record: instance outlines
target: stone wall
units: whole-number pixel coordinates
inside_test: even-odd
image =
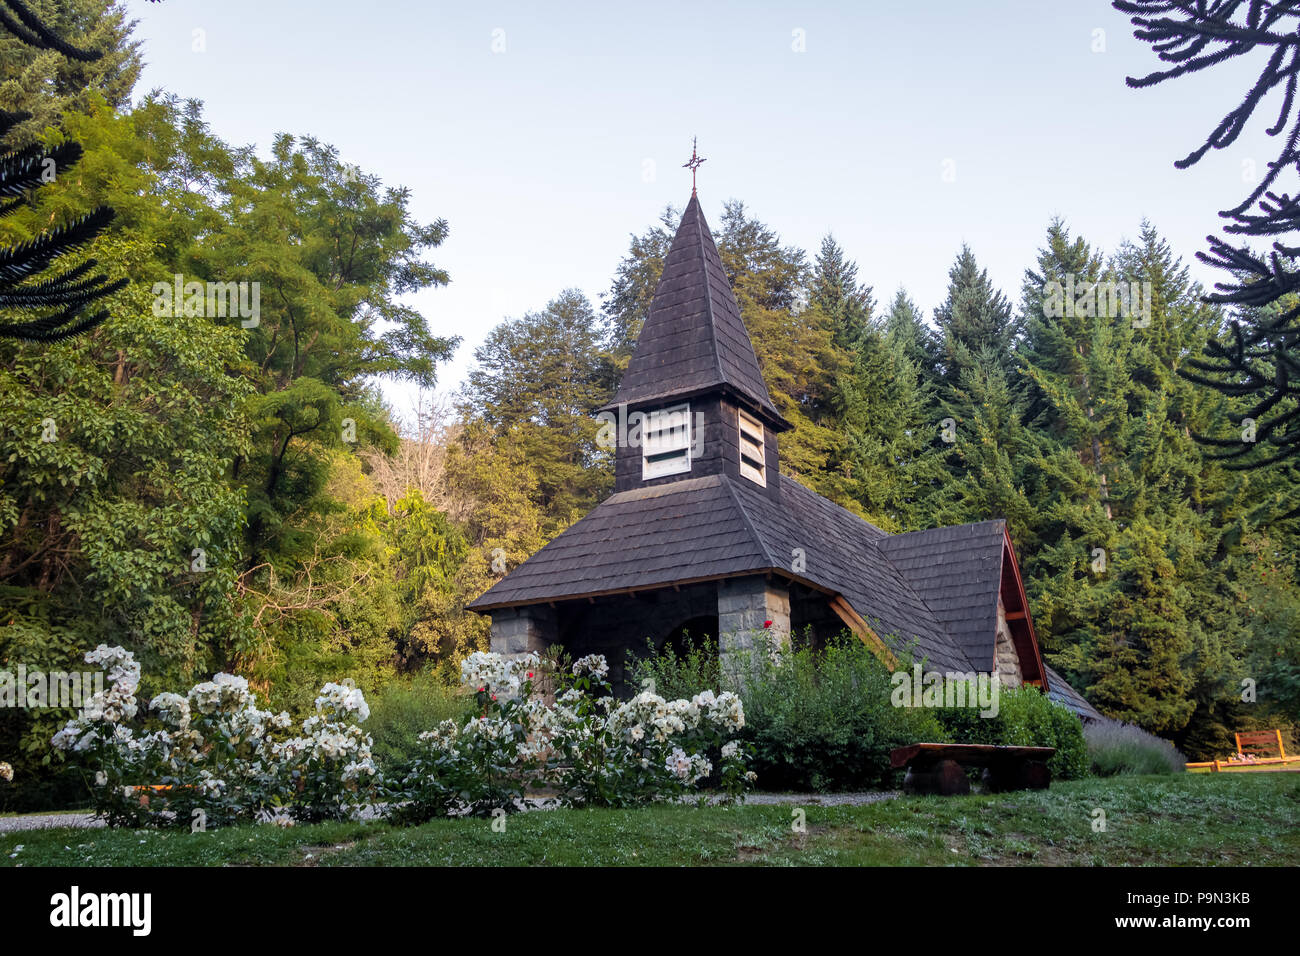
[[[542,652],[555,641],[557,632],[555,611],[547,605],[536,605],[520,608],[507,608],[491,611],[490,649],[497,654],[516,655],[531,652]]]
[[[1011,636],[1009,626],[1006,620],[1004,607],[999,597],[997,610],[998,614],[995,648],[995,671],[999,676],[1003,685],[1009,687],[1018,687],[1022,685],[1023,675],[1020,661]]]
[[[720,657],[724,682],[736,686],[743,684],[744,676],[741,660],[754,649],[756,638],[764,634],[772,636],[779,643],[788,645],[790,632],[790,596],[785,584],[757,575],[723,580],[718,583],[717,598]]]

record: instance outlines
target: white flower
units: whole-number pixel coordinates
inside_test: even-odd
[[[109,682],[119,688],[124,696],[131,696],[139,685],[141,669],[131,653],[120,647],[101,644],[85,655],[86,663],[96,664],[107,671]]]
[[[0,778],[6,782],[12,782],[14,775],[13,767],[7,762],[0,762]]]
[[[71,720],[51,738],[51,745],[56,749],[66,751],[73,750],[84,729],[78,720]]]
[[[692,772],[691,783],[695,783],[704,778],[712,771],[712,763],[700,753],[692,757],[690,763]]]
[[[364,722],[368,717],[370,712],[362,691],[358,688],[335,683],[327,683],[314,702],[318,712],[351,717],[359,722]]]
[[[723,746],[721,749],[721,756],[725,759],[729,759],[737,754],[739,745],[737,741],[731,741]]]
[[[200,792],[207,797],[220,797],[223,790],[227,787],[225,781],[214,777],[208,770],[202,770],[200,776],[200,780],[198,786]]]
[[[572,669],[573,676],[581,676],[586,673],[596,680],[603,680],[608,674],[609,670],[607,661],[603,655],[591,654],[581,658],[574,663]]]
[[[152,701],[149,707],[160,712],[160,716],[167,722],[183,730],[189,728],[191,712],[188,699],[176,693],[167,692],[157,695]]]
[[[195,685],[189,692],[188,698],[193,709],[208,715],[220,712],[236,711],[252,705],[253,699],[245,678],[226,673],[215,674],[213,680]]]
[[[670,773],[684,781],[690,776],[692,763],[691,758],[679,747],[674,749],[666,761],[666,767]]]
[[[539,655],[531,653],[512,658],[489,652],[474,652],[461,663],[461,683],[476,690],[483,690],[508,698],[518,697],[521,687],[539,669],[541,662]]]

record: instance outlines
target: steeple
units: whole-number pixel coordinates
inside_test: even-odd
[[[723,393],[763,419],[775,432],[790,428],[771,401],[752,345],[698,199],[693,193],[672,243],[647,317],[611,408],[621,405],[645,407],[708,393]]]

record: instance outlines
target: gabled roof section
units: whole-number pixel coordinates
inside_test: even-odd
[[[917,657],[926,659],[928,668],[965,671],[976,670],[962,648],[950,639],[928,605],[883,553],[881,545],[891,539],[885,532],[787,476],[780,475],[780,500],[775,500],[749,481],[732,482],[732,487],[767,551],[772,555],[774,569],[819,588],[842,595],[885,643],[896,651],[905,651],[912,644]],[[792,574],[795,547],[803,550],[804,571]]]
[[[647,319],[611,407],[646,403],[725,388],[770,419],[774,427],[789,427],[773,405],[722,263],[696,196],[692,195],[667,255]]]
[[[930,608],[953,642],[960,646],[977,670],[989,671],[994,663],[994,639],[997,629],[997,605],[1001,576],[1005,521],[999,519],[888,536],[879,545],[892,564]]]
[[[746,574],[773,573],[843,597],[883,640],[902,650],[909,644],[935,668],[968,671],[977,669],[961,648],[953,643],[928,607],[877,546],[889,536],[876,527],[783,475],[779,502],[752,483],[714,475],[621,492],[610,497],[467,606],[475,610],[594,596]],[[804,570],[793,572],[795,547],[804,551]],[[992,648],[992,630],[986,641]]]
[[[741,511],[723,476],[712,475],[653,486],[644,486],[612,495],[467,606],[475,610],[653,588],[770,569],[772,562]]]

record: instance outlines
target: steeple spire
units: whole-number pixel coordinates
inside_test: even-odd
[[[615,408],[621,403],[642,406],[714,391],[729,392],[780,431],[790,427],[774,407],[725,271],[696,196],[692,194],[664,262],[664,266],[651,306],[614,401],[607,408]]]

